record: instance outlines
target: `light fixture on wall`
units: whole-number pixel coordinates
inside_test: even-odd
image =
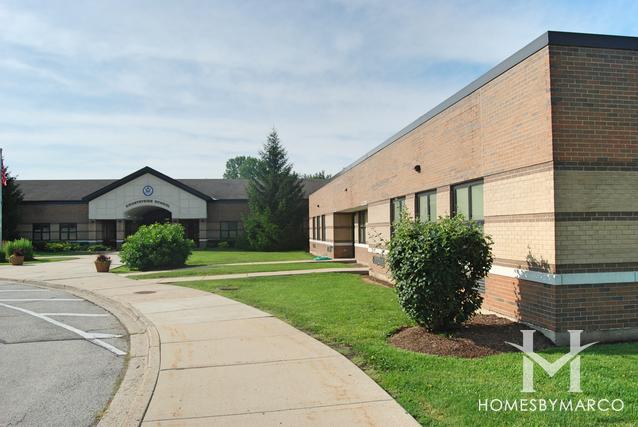
[[[421,171],[421,165],[418,165],[418,164],[414,166],[414,170],[418,173],[422,172]]]

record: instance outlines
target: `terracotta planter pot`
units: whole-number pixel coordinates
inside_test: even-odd
[[[101,261],[95,261],[95,264],[97,272],[109,272],[111,261],[105,261],[99,262]]]
[[[11,264],[16,266],[21,265],[23,265],[24,261],[24,256],[12,255],[9,258],[9,260]]]

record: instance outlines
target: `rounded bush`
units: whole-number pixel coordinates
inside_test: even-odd
[[[120,257],[123,263],[132,269],[145,270],[180,267],[184,265],[194,246],[193,240],[186,239],[183,226],[179,224],[154,224],[140,227],[135,233],[127,238],[120,251]]]
[[[447,331],[456,328],[472,317],[480,307],[483,299],[477,288],[477,282],[488,274],[493,262],[493,257],[491,251],[492,241],[489,236],[485,236],[481,227],[476,222],[468,222],[461,216],[441,218],[434,222],[423,222],[411,220],[405,216],[395,225],[389,245],[387,258],[390,271],[394,280],[399,301],[404,311],[420,325],[433,332]]]

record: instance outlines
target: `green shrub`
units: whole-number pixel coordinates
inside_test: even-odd
[[[26,260],[34,260],[34,255],[33,246],[31,241],[27,239],[22,238],[12,241],[4,242],[3,246],[5,258],[8,259],[15,250],[22,250],[24,254]]]
[[[488,274],[493,262],[491,251],[492,241],[489,236],[485,236],[482,229],[477,223],[465,221],[461,216],[440,218],[437,222],[423,222],[411,220],[404,215],[394,227],[387,257],[390,270],[395,283],[399,302],[406,313],[422,326],[434,332],[446,331],[458,327],[473,316],[480,307],[483,299],[477,288],[477,282]]]
[[[47,242],[43,241],[35,241],[31,243],[35,251],[46,251],[46,248]]]
[[[78,243],[73,242],[69,242],[63,241],[65,242],[47,242],[45,246],[45,250],[49,252],[69,252],[78,251],[82,250],[82,245]]]
[[[218,248],[221,249],[228,249],[230,246],[229,242],[225,241],[219,241],[217,245]]]
[[[136,233],[128,237],[122,247],[120,254],[121,259],[130,269],[146,270],[162,268],[173,268],[183,266],[194,246],[193,240],[186,239],[183,226],[179,224],[153,224],[146,226],[141,226]]]
[[[86,248],[88,252],[98,252],[107,251],[111,249],[107,246],[103,244],[94,244],[90,245]]]

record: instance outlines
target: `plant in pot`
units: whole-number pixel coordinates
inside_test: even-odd
[[[101,254],[99,255],[98,255],[95,261],[95,264],[97,272],[109,272],[110,267],[111,263],[111,258],[105,255]]]
[[[13,251],[11,257],[10,255],[9,260],[12,265],[23,265],[25,257],[24,251],[23,250],[18,248]]]

